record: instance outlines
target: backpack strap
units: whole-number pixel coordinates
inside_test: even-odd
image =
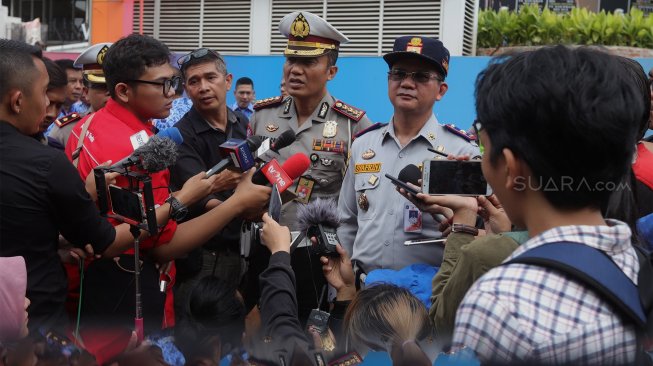
[[[570,242],[557,242],[542,245],[527,251],[505,263],[503,265],[515,263],[528,264],[554,269],[566,274],[588,286],[620,310],[641,329],[645,328],[647,323],[647,316],[642,305],[638,288],[621,270],[608,255],[601,251],[583,244]]]
[[[95,114],[93,112],[89,117],[84,123],[82,127],[81,131],[76,148],[71,155],[73,165],[77,168],[79,160],[79,156],[83,147],[84,142],[86,133]]]

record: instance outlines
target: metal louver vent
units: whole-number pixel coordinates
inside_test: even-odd
[[[154,36],[153,22],[154,23],[154,0],[145,0],[143,8],[144,12],[143,21],[143,33],[147,35]],[[139,33],[139,25],[140,9],[140,1],[134,1],[134,5],[133,16],[134,18],[132,31],[135,33]]]
[[[351,55],[357,54],[366,55],[376,54],[378,51],[380,2],[376,0],[360,1],[336,0],[328,0],[327,14],[326,19],[335,27],[349,38],[350,42],[341,46],[340,54]]]
[[[249,52],[250,36],[250,22],[251,0],[204,0],[204,17],[202,33],[202,46],[213,48],[223,54],[246,54]]]
[[[170,49],[174,51],[190,51],[200,46],[200,24],[201,0],[185,0],[181,1],[167,0],[161,0],[161,6],[159,26],[159,40],[167,44]]]
[[[476,18],[476,7],[475,0],[465,0],[465,13],[464,17],[463,40],[463,55],[469,56],[470,55],[475,55],[476,41],[476,32],[475,30],[477,21]]]
[[[441,10],[441,1],[423,1],[384,0],[383,27],[382,54],[392,51],[394,41],[397,37],[405,35],[416,35],[440,38]]]

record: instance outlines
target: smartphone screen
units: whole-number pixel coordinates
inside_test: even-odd
[[[482,173],[480,161],[464,161],[442,160],[426,160],[424,163],[423,188],[424,192],[431,195],[464,195],[471,196],[488,195],[491,193],[488,185]]]
[[[109,189],[112,211],[116,214],[132,220],[138,223],[144,222],[144,218],[142,200],[140,194],[114,185],[110,185]]]

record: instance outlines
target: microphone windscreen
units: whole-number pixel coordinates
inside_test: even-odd
[[[409,164],[400,171],[397,178],[401,181],[414,184],[414,185],[419,186],[418,180],[422,178],[422,174],[420,170],[417,166],[413,164]]]
[[[298,205],[297,212],[297,221],[298,229],[303,232],[307,231],[309,227],[320,224],[337,229],[340,223],[338,214],[337,205],[334,199],[326,199],[318,198],[305,205]]]
[[[286,147],[292,144],[296,139],[296,135],[294,131],[289,129],[285,131],[277,137],[273,144],[272,149],[273,151],[277,152],[281,149]]]
[[[167,138],[171,140],[177,144],[177,145],[181,145],[183,142],[183,138],[178,128],[174,127],[170,127],[160,132],[156,135],[162,138]]]
[[[246,139],[246,141],[248,146],[251,152],[255,152],[262,144],[265,141],[266,137],[262,136],[251,136]]]
[[[138,148],[133,154],[140,157],[142,167],[149,172],[157,172],[165,169],[175,163],[177,158],[177,144],[173,139],[160,137],[158,134],[150,138],[146,144]]]
[[[298,178],[309,168],[310,164],[310,160],[305,154],[301,153],[296,153],[288,158],[281,166],[282,170],[293,180]]]

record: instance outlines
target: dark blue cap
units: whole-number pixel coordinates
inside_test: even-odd
[[[393,51],[383,56],[384,59],[390,67],[399,60],[411,57],[426,61],[436,67],[439,72],[445,77],[448,73],[450,54],[441,41],[437,39],[428,37],[412,36],[403,36],[396,39],[393,47]]]

